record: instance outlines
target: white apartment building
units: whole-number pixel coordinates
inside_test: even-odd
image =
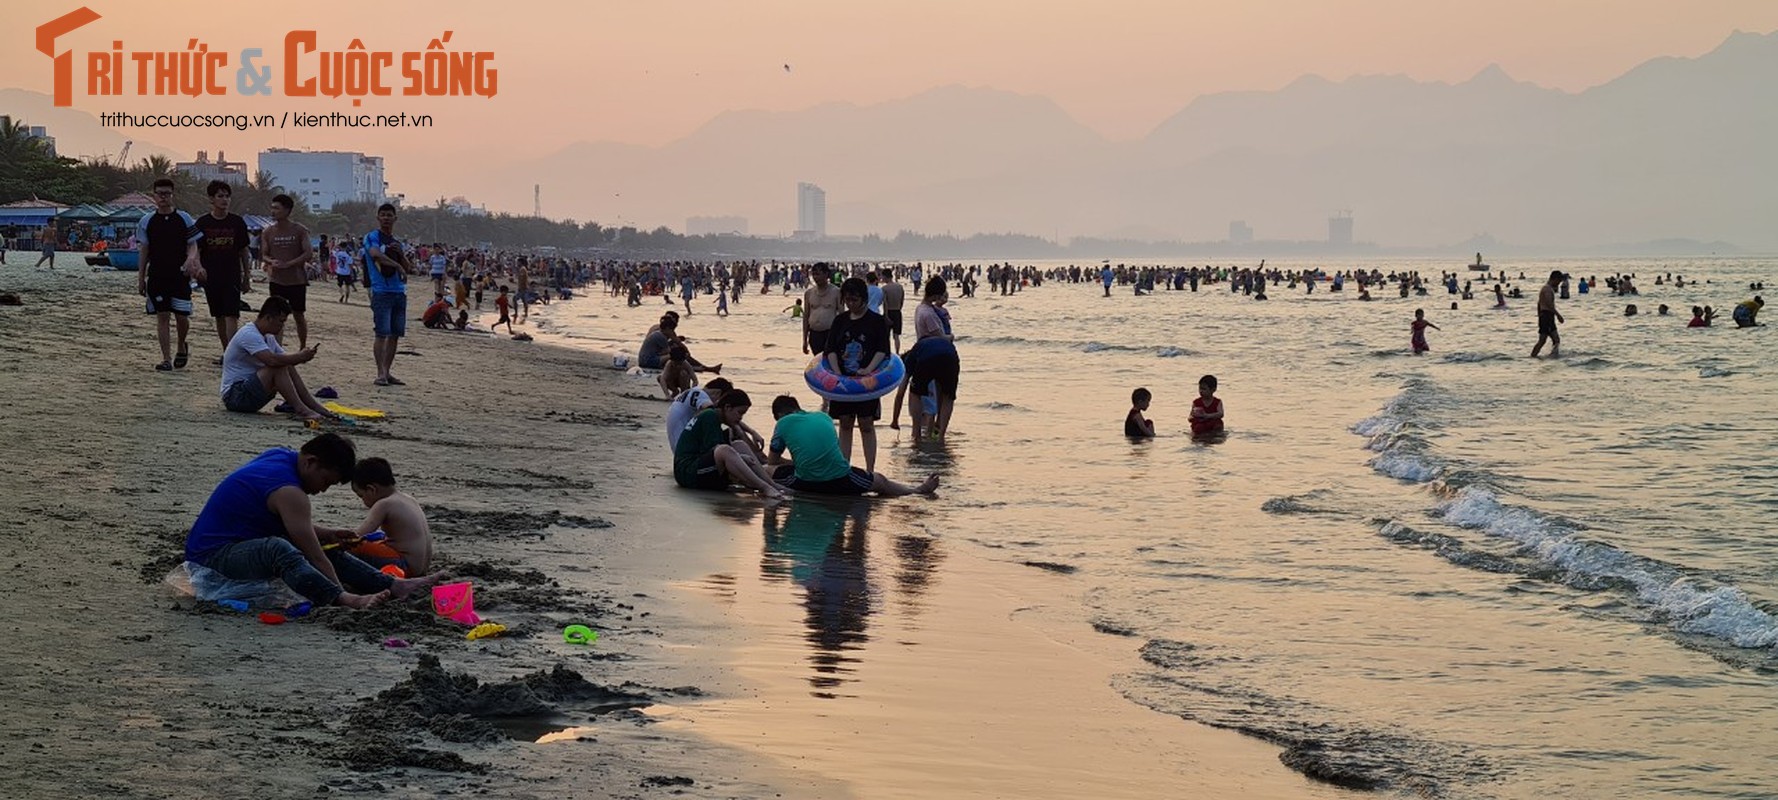
[[[383,203],[387,197],[383,158],[355,152],[327,151],[303,151],[275,148],[259,153],[259,169],[270,173],[276,183],[290,192],[295,199],[307,204],[312,211],[326,211],[343,202]]]

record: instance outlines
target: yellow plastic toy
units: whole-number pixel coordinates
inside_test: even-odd
[[[348,418],[370,420],[380,420],[386,418],[386,412],[374,409],[348,407],[333,401],[323,402],[323,407],[332,412]]]
[[[488,622],[477,625],[466,634],[466,639],[471,640],[475,640],[497,636],[506,630],[506,626],[498,623]]]

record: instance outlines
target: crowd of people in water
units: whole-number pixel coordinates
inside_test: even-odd
[[[944,442],[951,427],[961,369],[949,302],[952,290],[965,299],[982,290],[1005,297],[1050,283],[1099,285],[1102,295],[1225,290],[1261,301],[1286,291],[1342,293],[1350,283],[1359,302],[1391,290],[1401,298],[1429,296],[1436,285],[1457,303],[1489,290],[1497,308],[1524,294],[1504,272],[1442,272],[1434,281],[1416,271],[1285,269],[1266,266],[1063,266],[574,259],[546,249],[523,252],[406,242],[395,232],[400,210],[387,203],[377,211],[377,228],[355,238],[316,237],[290,217],[294,200],[282,194],[270,201],[271,225],[254,232],[230,209],[231,186],[218,180],[207,187],[209,207],[200,217],[172,207],[173,183],[161,178],[152,187],[156,208],[142,217],[126,246],[138,252],[137,289],[156,324],[160,373],[186,369],[191,359],[189,325],[194,287],[202,289],[220,346],[218,396],[227,411],[255,414],[281,396],[284,410],[313,427],[341,418],[303,372],[320,354],[307,326],[308,287],[332,279],[339,303],[350,303],[360,283],[369,293],[376,387],[403,387],[392,366],[407,325],[408,278],[429,279],[433,298],[418,318],[426,328],[487,333],[526,324],[532,308],[597,290],[637,308],[656,296],[667,307],[636,352],[635,367],[653,373],[668,403],[665,422],[675,482],[685,488],[727,491],[740,486],[777,499],[789,494],[898,496],[937,491],[938,475],[910,485],[877,470],[877,429],[890,388],[875,378],[895,375],[890,428],[898,428],[906,400],[915,444]],[[186,539],[186,561],[230,580],[279,579],[314,603],[363,607],[437,583],[426,521],[418,503],[398,490],[387,460],[357,457],[352,443],[335,433],[321,433],[297,451],[279,448],[262,453],[221,480]],[[684,319],[706,309],[720,318],[751,295],[798,295],[782,310],[797,321],[800,350],[813,369],[872,391],[828,394],[817,409],[788,394],[773,398],[769,436],[748,424],[751,398],[722,367],[696,359],[680,329]],[[1557,269],[1537,289],[1538,338],[1531,356],[1560,354],[1560,300],[1596,293],[1638,298],[1637,275],[1575,277]],[[308,497],[348,482],[369,511],[363,522],[349,529],[315,524]],[[1193,437],[1219,438],[1225,429],[1216,376],[1204,375],[1188,415]],[[1132,393],[1124,434],[1138,439],[1155,436],[1149,389]],[[1756,327],[1765,301],[1756,293],[1729,312],[1736,327]],[[1411,352],[1428,352],[1427,330],[1442,330],[1417,309],[1408,331]],[[485,330],[469,322],[490,294],[497,319]],[[1711,327],[1717,315],[1713,307],[1694,305],[1688,327]],[[1653,286],[1687,287],[1685,275],[1655,275]],[[263,282],[266,296],[255,310],[244,301]],[[909,330],[906,317],[909,293],[918,293]]]

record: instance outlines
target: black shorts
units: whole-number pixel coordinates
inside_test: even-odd
[[[355,274],[335,274],[336,284],[341,287],[353,286],[356,282]]]
[[[1554,337],[1559,335],[1557,327],[1555,312],[1551,311],[1539,311],[1538,314],[1540,336],[1545,336]]]
[[[151,287],[145,301],[145,311],[149,314],[171,313],[181,316],[190,316],[193,306],[188,287],[183,297],[171,292],[157,292]]]
[[[306,285],[289,285],[272,283],[267,285],[271,297],[283,297],[289,302],[292,312],[299,315],[306,313]]]
[[[938,391],[941,397],[955,400],[960,376],[960,361],[954,351],[929,356],[915,361],[909,371],[910,393],[923,398],[927,393],[929,383],[936,381],[938,385]]]
[[[793,466],[787,474],[780,472],[774,474],[775,481],[796,492],[830,495],[855,496],[866,494],[872,490],[874,482],[874,475],[859,467],[851,467],[847,475],[824,481],[809,481],[795,478]]]
[[[241,296],[237,280],[218,280],[215,273],[211,273],[206,281],[204,290],[209,313],[212,318],[240,317]]]
[[[898,336],[902,334],[903,328],[903,319],[902,312],[898,309],[884,311],[884,316],[888,324],[893,335]]]
[[[713,451],[701,454],[688,470],[675,469],[675,479],[683,488],[705,490],[726,490],[731,482],[716,462]]]
[[[837,420],[848,418],[868,419],[872,421],[879,420],[881,416],[881,398],[862,401],[829,401],[828,415]]]
[[[826,352],[827,343],[830,332],[829,330],[818,330],[810,329],[808,332],[808,344],[811,354],[818,355]]]

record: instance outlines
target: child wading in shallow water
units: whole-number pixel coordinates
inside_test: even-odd
[[[1436,330],[1441,330],[1438,326],[1425,320],[1423,309],[1416,309],[1415,318],[1411,325],[1411,343],[1412,349],[1415,355],[1429,351],[1429,346],[1425,337],[1425,329],[1429,327]]]
[[[1223,416],[1224,412],[1221,400],[1215,397],[1218,382],[1214,375],[1205,375],[1200,379],[1199,386],[1200,396],[1193,400],[1192,409],[1190,413],[1190,423],[1194,437],[1219,434],[1224,430]]]
[[[1127,437],[1136,438],[1151,438],[1155,435],[1153,421],[1146,419],[1143,414],[1149,407],[1153,395],[1147,388],[1138,388],[1133,391],[1131,400],[1132,406],[1126,416],[1124,433]]]

